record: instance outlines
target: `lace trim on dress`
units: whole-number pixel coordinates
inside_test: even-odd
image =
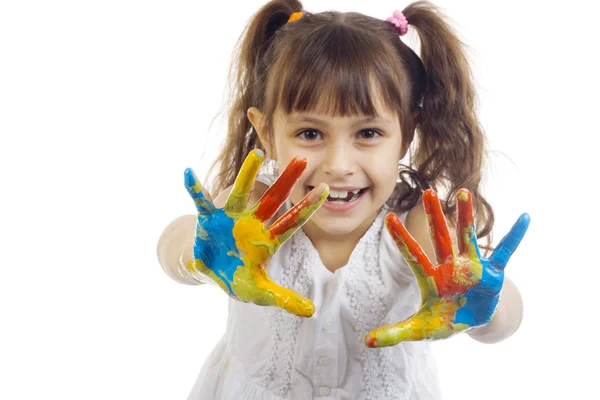
[[[272,307],[269,311],[269,317],[272,335],[269,341],[271,350],[268,362],[262,374],[261,386],[270,389],[278,396],[285,397],[291,388],[291,374],[296,343],[296,339],[302,318],[289,313],[279,308]],[[290,261],[286,263],[280,284],[307,297],[312,284],[312,271],[314,262],[307,252],[305,234],[300,228],[291,238],[291,252]]]
[[[367,348],[363,342],[364,335],[371,330],[388,322],[384,321],[387,311],[383,301],[385,292],[379,260],[379,247],[383,226],[384,217],[388,210],[384,209],[380,213],[355,250],[357,257],[351,257],[348,273],[350,306],[354,316],[356,339],[360,342],[363,376],[367,400],[383,399],[404,399],[397,386],[397,380],[391,357],[392,348],[372,349]],[[378,393],[377,387],[382,387],[384,393]],[[362,282],[366,282],[367,296],[363,292],[365,284]],[[375,382],[376,378],[383,382]],[[368,298],[368,302],[363,301]]]

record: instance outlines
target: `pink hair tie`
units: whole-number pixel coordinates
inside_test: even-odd
[[[402,12],[398,10],[397,10],[395,11],[394,11],[392,16],[387,19],[388,22],[390,22],[395,25],[400,35],[401,36],[407,33],[408,29],[408,22],[406,18]]]

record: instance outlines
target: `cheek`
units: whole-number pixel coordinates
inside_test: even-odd
[[[398,172],[399,152],[383,152],[369,159],[365,165],[369,172],[369,175],[376,189],[377,195],[390,196],[395,187],[398,179]]]

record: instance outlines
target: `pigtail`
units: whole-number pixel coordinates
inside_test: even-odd
[[[444,208],[445,213],[455,222],[456,194],[460,188],[469,188],[473,198],[478,237],[488,237],[488,245],[491,241],[491,232],[494,221],[493,209],[480,192],[480,188],[486,144],[483,130],[478,121],[475,111],[476,96],[470,69],[465,55],[464,46],[436,7],[427,1],[418,1],[408,6],[403,12],[410,24],[419,34],[421,45],[420,57],[426,72],[426,79],[419,125],[417,131],[417,144],[411,153],[411,158],[419,176],[433,187],[442,186],[447,190]]]
[[[228,133],[226,141],[217,159],[213,164],[208,174],[218,167],[218,171],[212,183],[212,193],[218,193],[233,184],[247,154],[254,148],[265,150],[259,140],[256,132],[247,117],[247,110],[252,106],[262,107],[260,82],[265,74],[265,67],[262,61],[264,56],[272,42],[277,31],[286,24],[291,15],[302,10],[301,2],[294,0],[272,0],[251,17],[234,50],[233,60],[229,75],[230,89],[229,102]]]

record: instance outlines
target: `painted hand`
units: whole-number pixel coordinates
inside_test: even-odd
[[[457,195],[458,214],[457,219],[457,234],[459,254],[455,254],[444,215],[436,192],[432,190],[425,191],[423,198],[424,209],[427,217],[429,230],[439,265],[434,266],[417,243],[411,236],[395,214],[387,214],[385,222],[387,228],[417,279],[421,294],[421,306],[417,313],[404,321],[375,329],[365,336],[364,341],[368,347],[378,347],[391,346],[406,340],[430,340],[446,338],[474,327],[482,326],[490,322],[497,306],[504,279],[504,269],[509,259],[525,235],[530,219],[527,213],[522,214],[510,231],[502,240],[489,258],[482,258],[479,252],[474,224],[471,195],[467,189],[461,189]]]
[[[276,306],[296,315],[310,317],[314,312],[314,305],[310,300],[290,290],[277,285],[268,277],[265,267],[268,260],[287,239],[308,220],[327,198],[329,191],[328,185],[322,184],[313,189],[302,201],[289,210],[267,229],[263,223],[274,215],[289,195],[295,183],[306,167],[306,160],[297,158],[292,161],[278,179],[267,191],[251,210],[246,209],[253,182],[264,157],[261,151],[253,150],[245,160],[226,203],[222,209],[215,207],[190,168],[185,171],[185,185],[196,206],[198,213],[194,251],[194,260],[189,263],[188,267],[192,273],[198,273],[209,279],[236,300],[267,306]]]

